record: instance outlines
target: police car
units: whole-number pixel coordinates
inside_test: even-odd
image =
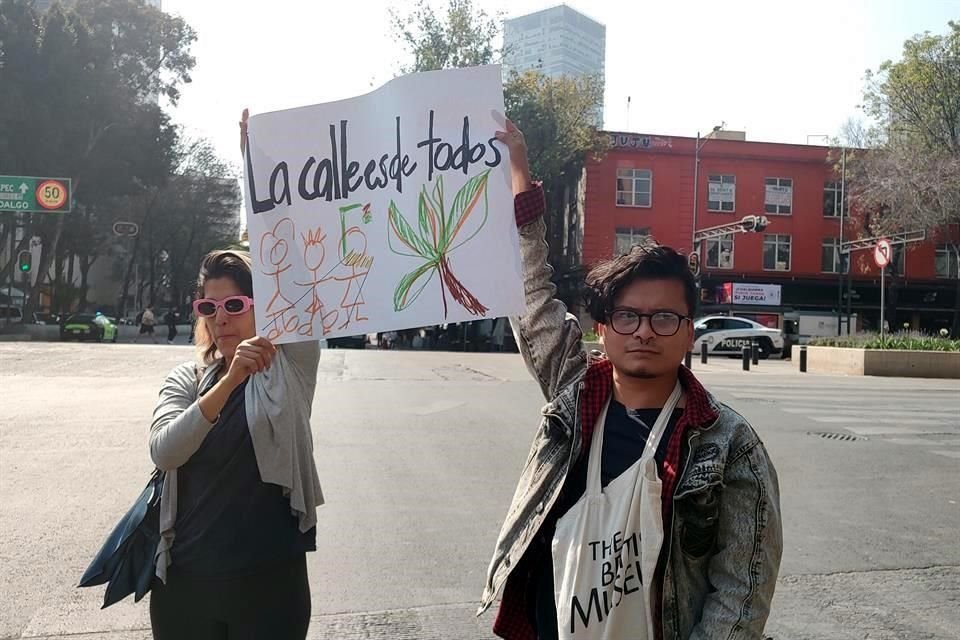
[[[760,358],[782,357],[784,348],[784,339],[781,330],[770,328],[750,320],[727,316],[708,316],[695,321],[694,326],[695,334],[694,353],[700,354],[704,343],[707,345],[708,353],[712,355],[725,355],[736,356],[742,354],[743,347],[750,347],[755,340],[758,345]]]

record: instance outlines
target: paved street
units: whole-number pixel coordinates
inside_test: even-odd
[[[317,552],[309,558],[314,613],[310,639],[487,640],[493,615],[473,618],[489,556],[527,452],[542,402],[518,355],[327,350],[323,353],[313,421],[318,464],[328,504],[321,508]],[[744,414],[764,438],[780,474],[786,550],[768,633],[777,640],[935,640],[960,638],[960,381],[836,377],[794,373],[789,363],[770,361],[745,374],[736,360],[714,360],[708,366],[693,365],[710,390]],[[193,355],[189,346],[93,345],[0,342],[0,567],[0,638],[74,638],[109,640],[149,638],[147,604],[125,601],[101,612],[102,589],[77,590],[74,586],[107,532],[140,491],[150,471],[146,440],[151,410],[165,372]]]

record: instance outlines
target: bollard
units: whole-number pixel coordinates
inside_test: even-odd
[[[752,361],[752,365],[757,366],[759,363],[759,346],[756,341],[752,341],[751,345]]]
[[[751,349],[748,347],[743,347],[742,352],[742,366],[744,371],[750,371]]]
[[[806,346],[801,346],[800,351],[799,368],[800,372],[807,372],[807,351]]]
[[[688,351],[685,356],[685,365],[687,369],[691,369],[692,367],[692,352]]]
[[[708,364],[708,347],[706,341],[701,342],[701,364]]]

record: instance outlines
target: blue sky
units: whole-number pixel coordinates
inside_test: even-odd
[[[605,128],[690,137],[723,122],[727,128],[745,130],[749,140],[820,144],[819,134],[836,135],[845,120],[858,114],[864,71],[900,54],[904,40],[921,31],[945,33],[949,19],[960,19],[960,0],[729,0],[725,2],[686,0],[628,2],[619,0],[573,0],[569,3],[607,26]],[[237,118],[245,105],[254,113],[329,101],[365,93],[393,77],[403,52],[390,36],[387,6],[412,7],[413,1],[341,0],[163,0],[164,10],[183,16],[199,33],[194,83],[186,87],[174,117],[191,135],[209,137],[225,157],[237,160]],[[473,0],[480,7],[512,17],[558,4],[539,0]],[[632,98],[628,117],[627,96]]]

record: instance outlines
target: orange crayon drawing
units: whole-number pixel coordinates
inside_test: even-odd
[[[271,340],[290,333],[312,337],[317,319],[323,336],[370,319],[362,310],[364,305],[363,288],[375,259],[367,253],[367,236],[358,224],[347,226],[347,215],[353,212],[361,214],[361,224],[369,224],[372,219],[369,205],[354,204],[340,207],[340,236],[337,243],[337,263],[328,266],[326,246],[327,235],[319,225],[298,235],[295,223],[287,217],[279,221],[272,230],[261,235],[259,249],[263,274],[271,278],[272,294],[264,312],[269,322],[263,329]],[[284,280],[283,274],[296,266],[310,273],[305,282]],[[332,308],[323,301],[335,296],[340,298],[339,305]],[[296,286],[298,291],[306,290],[301,296],[289,295],[291,286]],[[299,243],[303,248],[299,257],[290,249]],[[302,258],[302,264],[293,264],[296,258]]]
[[[352,212],[360,213],[364,224],[368,224],[371,218],[369,204],[362,207],[355,204],[340,208],[341,231],[340,254],[340,263],[350,269],[346,275],[335,275],[334,280],[347,283],[339,307],[346,312],[346,319],[336,328],[341,329],[347,328],[352,321],[361,322],[369,319],[361,314],[361,308],[365,303],[362,290],[373,263],[373,257],[367,255],[367,237],[360,227],[355,225],[348,228],[346,220],[348,214]]]
[[[270,299],[265,308],[265,315],[273,320],[266,338],[274,339],[287,332],[296,329],[299,321],[295,314],[287,314],[295,305],[282,292],[281,275],[294,266],[288,259],[291,245],[295,236],[295,225],[290,218],[282,218],[272,229],[261,236],[259,247],[261,264],[267,269],[263,273],[273,279],[274,290]]]
[[[324,313],[325,305],[318,291],[319,285],[330,279],[319,274],[327,254],[323,243],[327,236],[319,226],[314,230],[308,230],[306,234],[301,235],[304,246],[304,265],[313,275],[312,280],[305,283],[297,281],[296,285],[308,287],[309,291],[310,302],[304,310],[310,317],[300,328],[299,333],[303,335],[312,336],[315,316],[320,315],[323,335],[327,335],[331,330],[337,318],[337,313],[335,309]]]

